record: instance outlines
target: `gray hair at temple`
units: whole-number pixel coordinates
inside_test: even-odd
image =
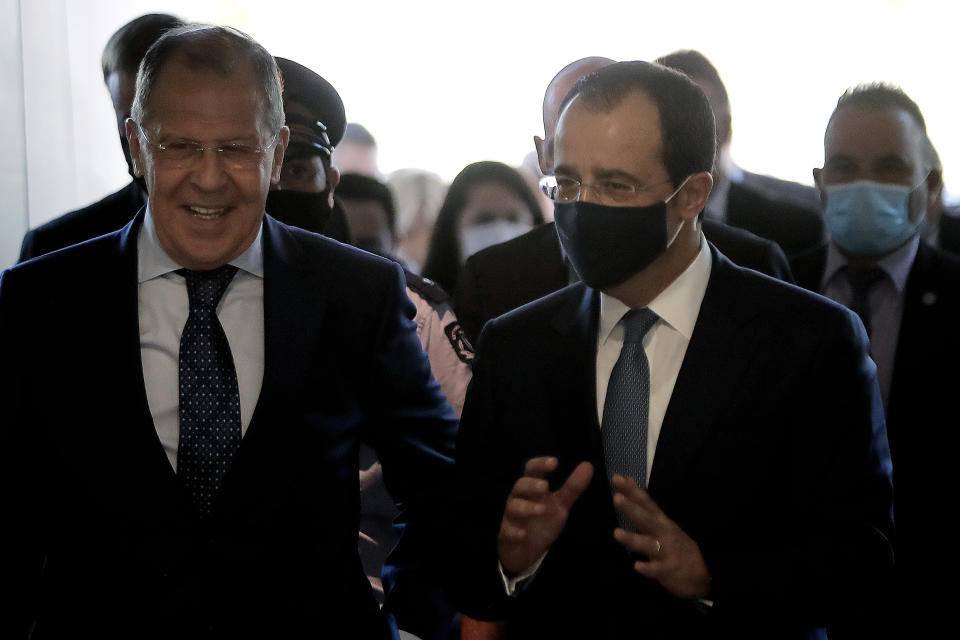
[[[275,60],[264,47],[249,36],[233,28],[222,26],[193,24],[168,31],[149,48],[138,70],[136,92],[130,116],[141,125],[149,114],[149,99],[155,82],[163,66],[174,58],[189,69],[211,71],[226,76],[245,63],[250,64],[260,82],[267,104],[267,118],[271,134],[276,134],[285,123],[282,95],[282,82]]]

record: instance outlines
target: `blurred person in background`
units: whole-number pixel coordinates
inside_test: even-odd
[[[705,209],[705,217],[743,229],[778,243],[788,258],[819,244],[824,238],[823,222],[820,216],[816,191],[811,187],[745,171],[733,162],[729,150],[732,137],[732,122],[729,98],[725,87],[715,67],[702,53],[694,50],[679,50],[659,58],[656,62],[681,72],[691,78],[706,93],[715,117],[718,147],[717,159],[713,171],[715,185]]]
[[[351,240],[343,206],[334,194],[340,179],[340,171],[332,164],[331,155],[343,136],[346,126],[345,110],[339,94],[331,84],[311,70],[293,61],[280,57],[274,57],[284,81],[283,99],[286,123],[290,130],[290,141],[285,155],[279,182],[271,187],[266,203],[267,212],[282,222],[324,235],[349,244]]]
[[[952,543],[951,509],[946,505],[956,484],[953,458],[957,449],[955,377],[942,372],[953,370],[960,356],[960,336],[955,329],[960,318],[960,258],[933,247],[923,240],[920,233],[931,212],[942,206],[940,165],[932,153],[923,116],[917,104],[899,88],[880,83],[856,86],[842,95],[829,119],[824,136],[824,165],[812,171],[821,195],[829,241],[791,260],[797,283],[855,311],[866,328],[885,412],[892,460],[896,530],[893,587],[866,618],[877,623],[867,630],[859,628],[831,631],[830,638],[933,637],[952,622],[952,591],[939,586],[941,577],[955,575],[957,564],[954,553],[944,552]]]
[[[336,193],[344,206],[353,245],[368,252],[402,263],[396,254],[396,213],[391,192],[385,184],[374,178],[365,175],[353,173],[343,173]]]
[[[436,174],[422,169],[406,168],[392,172],[385,182],[391,190],[396,207],[397,221],[397,233],[396,252],[398,257],[405,262],[410,270],[419,273],[425,263],[436,218],[441,207],[447,190],[447,183]]]
[[[166,31],[186,24],[179,18],[168,14],[146,14],[127,23],[114,33],[105,46],[101,59],[103,78],[113,105],[121,147],[131,179],[125,187],[93,204],[65,214],[27,232],[21,246],[19,262],[117,230],[126,225],[146,203],[147,189],[144,180],[134,174],[124,123],[130,115],[134,94],[137,70],[146,51]]]
[[[343,173],[356,173],[377,178],[381,176],[378,166],[377,153],[377,143],[371,132],[361,124],[350,122],[346,127],[342,140],[333,153],[333,164]]]
[[[948,207],[945,203],[945,190],[942,186],[937,192],[927,212],[926,222],[921,231],[923,240],[930,245],[955,254],[960,254],[960,211],[955,207]],[[942,182],[943,169],[941,160],[932,142],[929,146],[932,168],[940,173]]]
[[[482,161],[468,165],[460,172],[451,184],[437,219],[423,275],[440,285],[445,291],[454,292],[465,260],[477,251],[516,237],[545,222],[539,204],[522,176],[514,169],[500,162]]]

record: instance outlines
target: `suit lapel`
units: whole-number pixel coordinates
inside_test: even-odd
[[[941,272],[935,250],[921,241],[909,273],[904,293],[903,311],[895,353],[888,406],[888,427],[898,423],[902,413],[906,415],[916,408],[908,406],[916,397],[917,391],[926,385],[918,384],[915,372],[927,370],[937,357],[937,350],[943,347],[943,332],[952,330],[942,326],[938,320],[946,314],[940,305],[944,283],[937,277]],[[897,435],[895,428],[887,428],[892,448]]]
[[[137,241],[144,215],[142,208],[137,216],[122,229],[109,238],[108,254],[119,260],[119,265],[113,258],[95,266],[100,301],[92,304],[102,310],[86,337],[93,343],[118,345],[114,350],[98,350],[102,358],[96,367],[104,378],[96,381],[97,386],[110,390],[110,417],[98,423],[97,456],[104,464],[102,471],[114,494],[111,499],[136,511],[147,521],[166,520],[167,509],[180,510],[182,506],[182,491],[157,435],[147,399],[140,349],[137,270]],[[124,482],[115,482],[119,476]]]
[[[559,388],[569,390],[567,397],[575,401],[574,413],[579,419],[566,422],[589,431],[588,436],[592,439],[599,435],[599,423],[597,418],[596,381],[596,355],[599,309],[599,293],[580,282],[570,285],[567,313],[557,313],[553,320],[553,328],[558,334],[559,341],[549,343],[557,346],[553,348],[560,360],[553,372],[563,377],[563,383]]]
[[[739,269],[711,246],[713,265],[705,296],[665,415],[656,449],[650,481],[650,492],[664,510],[670,512],[670,501],[682,493],[683,481],[708,435],[716,425],[751,360],[756,344],[751,335],[752,320],[757,317],[757,310],[743,290]]]
[[[264,294],[264,373],[260,396],[243,443],[263,437],[265,417],[294,405],[302,392],[307,369],[315,365],[319,345],[315,344],[324,313],[328,283],[313,276],[301,266],[316,262],[316,256],[305,255],[303,246],[292,237],[291,232],[268,215],[264,217],[263,234]],[[239,463],[245,448],[242,444],[234,464]]]

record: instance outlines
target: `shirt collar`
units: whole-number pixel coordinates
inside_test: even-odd
[[[148,200],[144,220],[137,238],[138,272],[138,283],[142,283],[183,268],[168,255],[159,242],[150,206]],[[246,250],[228,263],[257,277],[263,278],[262,241],[263,226],[261,222],[258,232],[254,240]]]
[[[664,321],[688,340],[692,337],[693,332],[712,269],[712,258],[708,244],[701,232],[699,253],[687,268],[666,288],[649,303],[648,308],[653,311]],[[608,340],[612,331],[630,308],[618,299],[600,291],[600,312],[599,329],[600,345]]]
[[[919,236],[915,235],[912,239],[899,248],[877,262],[875,266],[881,269],[891,280],[898,294],[902,294],[905,288],[909,273],[917,253],[919,244]],[[821,289],[824,290],[826,286],[837,274],[841,270],[848,265],[848,259],[840,251],[833,241],[828,246],[826,262]]]

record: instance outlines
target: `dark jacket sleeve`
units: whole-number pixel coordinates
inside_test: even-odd
[[[399,628],[425,639],[442,637],[447,631],[454,611],[448,606],[440,569],[453,561],[444,550],[450,546],[448,521],[452,499],[453,449],[458,420],[434,378],[412,321],[415,309],[406,295],[402,270],[396,265],[396,278],[392,279],[377,298],[382,311],[381,320],[372,339],[375,349],[374,374],[370,381],[374,416],[366,439],[376,451],[382,465],[385,485],[401,511],[397,521],[402,530],[400,540],[384,566],[385,611],[393,615]]]

